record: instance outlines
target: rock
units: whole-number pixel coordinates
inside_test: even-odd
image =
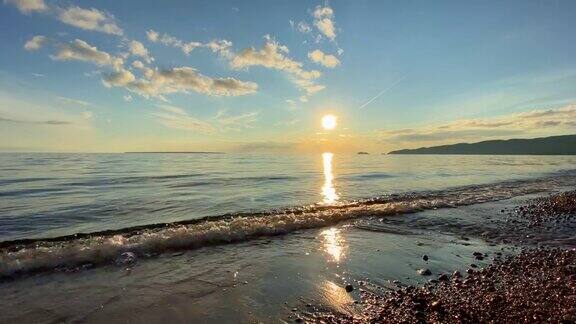
[[[428,269],[420,269],[416,272],[420,275],[424,276],[428,276],[432,274],[430,270]]]
[[[434,310],[438,310],[441,309],[441,303],[438,301],[434,301],[430,304],[430,308]]]
[[[443,274],[439,276],[438,280],[441,281],[448,281],[449,278],[448,277],[446,274]]]
[[[457,278],[458,278],[462,277],[461,273],[457,270],[453,272],[452,277]]]
[[[350,284],[349,284],[345,286],[345,290],[348,292],[352,292],[354,289],[354,287]]]
[[[131,252],[127,251],[129,252],[124,252],[117,256],[116,260],[115,258],[115,263],[118,265],[131,265],[136,263],[137,261],[137,257],[135,253]]]
[[[428,261],[429,259],[429,258],[426,254],[422,256],[422,258],[424,261]]]

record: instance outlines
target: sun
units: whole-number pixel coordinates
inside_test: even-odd
[[[321,120],[321,124],[323,128],[327,130],[331,130],[335,128],[337,125],[337,120],[336,116],[332,115],[324,115]]]

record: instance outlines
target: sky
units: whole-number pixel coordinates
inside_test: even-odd
[[[110,152],[141,151],[310,152],[385,152],[396,149],[496,139],[523,138],[576,133],[576,1],[394,1],[340,0],[326,1],[256,0],[148,1],[0,0],[0,151]],[[320,119],[326,114],[336,115],[338,126],[332,130],[321,129]]]

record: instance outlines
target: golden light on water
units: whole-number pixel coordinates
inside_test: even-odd
[[[344,253],[345,242],[340,232],[340,229],[334,228],[323,230],[320,234],[323,240],[323,247],[324,251],[328,254],[332,261],[338,263],[341,259],[343,257]]]
[[[337,120],[336,116],[332,115],[326,115],[322,117],[321,122],[322,127],[326,130],[330,130],[334,129],[337,125]]]
[[[350,313],[353,309],[350,307],[354,304],[354,300],[350,294],[346,292],[344,288],[340,286],[333,282],[327,280],[322,283],[320,289],[320,293],[324,303],[331,306],[336,310],[340,312],[346,313]]]
[[[334,186],[334,178],[332,166],[333,154],[328,152],[322,154],[323,164],[324,179],[324,183],[321,189],[321,191],[323,198],[323,204],[327,205],[334,204],[338,200],[338,196],[336,190]]]

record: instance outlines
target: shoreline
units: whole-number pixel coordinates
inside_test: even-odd
[[[356,323],[375,322],[396,323],[415,322],[430,323],[503,322],[507,323],[530,322],[554,322],[571,323],[576,321],[576,240],[570,244],[551,248],[546,243],[538,247],[529,247],[525,244],[516,242],[521,250],[519,254],[503,258],[501,253],[497,252],[488,266],[478,269],[474,264],[463,273],[457,270],[452,273],[441,273],[433,275],[429,270],[419,272],[432,278],[427,284],[403,287],[382,294],[360,288],[360,298],[354,302],[361,305],[356,313],[351,314],[316,311],[304,312],[295,321],[325,322],[330,323]],[[569,191],[530,200],[525,204],[515,207],[511,210],[501,210],[502,214],[528,221],[527,226],[536,234],[543,228],[549,228],[556,225],[567,226],[576,219],[576,191]],[[478,261],[488,257],[488,253],[474,252],[474,256]],[[525,226],[516,219],[514,226]],[[353,290],[354,286],[349,286],[349,291]]]

